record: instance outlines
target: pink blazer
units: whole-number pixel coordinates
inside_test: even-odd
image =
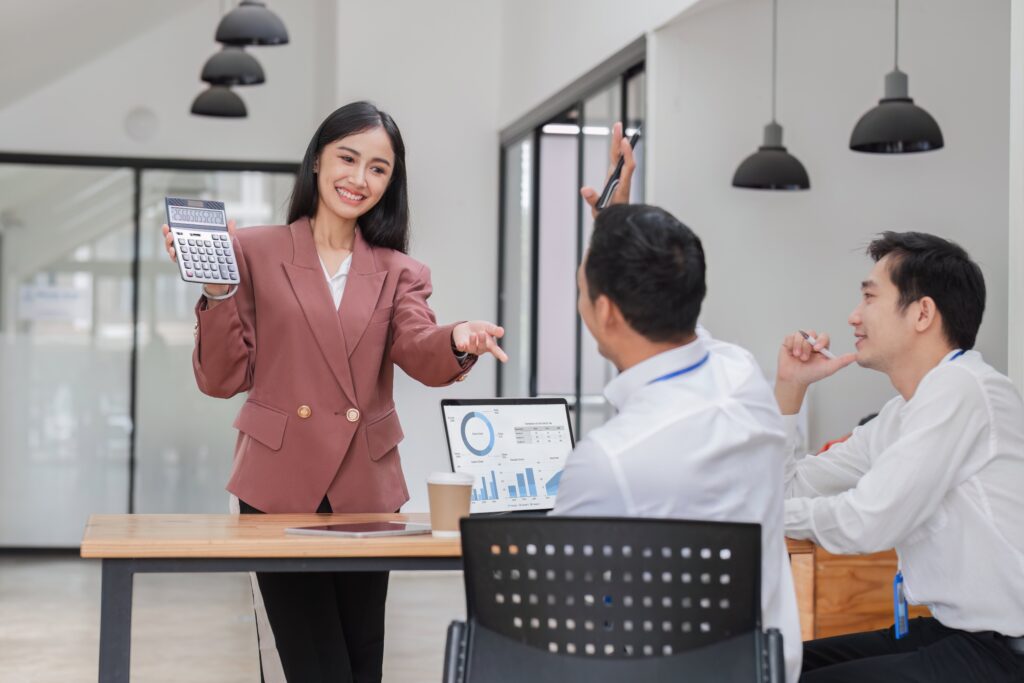
[[[429,268],[402,253],[369,245],[357,229],[350,270],[339,309],[335,309],[306,218],[287,226],[265,226],[240,230],[234,242],[241,282],[236,295],[210,310],[202,297],[196,307],[197,321],[193,366],[198,388],[210,396],[227,398],[246,391],[249,395],[233,424],[239,431],[233,470],[226,489],[254,507],[267,513],[314,512],[326,494],[335,512],[394,512],[409,499],[396,446],[404,437],[393,400],[394,363],[426,386],[442,386],[463,379],[468,368],[459,365],[450,346],[453,325],[438,326],[427,302],[432,290]]]

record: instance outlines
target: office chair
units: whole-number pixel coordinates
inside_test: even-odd
[[[465,518],[461,521],[467,620],[449,625],[443,683],[518,683],[703,682],[784,683],[782,636],[776,628],[762,633],[760,609],[761,525],[750,524],[652,519],[547,517]]]

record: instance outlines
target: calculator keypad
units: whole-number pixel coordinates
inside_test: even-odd
[[[186,278],[198,282],[219,283],[217,282],[238,283],[238,274],[230,241],[227,235],[214,233],[201,238],[187,238],[180,234],[175,234],[175,244],[182,271]]]

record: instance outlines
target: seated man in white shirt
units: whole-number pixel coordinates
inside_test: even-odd
[[[796,602],[783,531],[783,475],[785,434],[769,385],[751,354],[738,346],[714,340],[696,325],[706,289],[704,256],[700,240],[688,228],[662,209],[643,205],[613,205],[598,214],[588,252],[578,272],[579,310],[599,349],[621,372],[605,389],[605,394],[619,414],[581,440],[564,467],[553,515],[667,517],[762,524],[762,617],[764,626],[782,631],[788,681],[795,682],[800,668],[801,640]]]
[[[910,603],[928,605],[934,618],[911,620],[904,636],[891,629],[812,641],[805,645],[802,682],[936,681],[993,683],[1024,680],[1024,658],[1016,653],[1024,644],[1024,598],[1024,403],[1009,379],[989,366],[973,348],[985,305],[985,283],[980,269],[959,245],[928,234],[886,232],[867,248],[876,265],[862,285],[863,299],[848,318],[856,339],[856,353],[830,359],[818,353],[829,345],[828,335],[818,336],[813,346],[798,333],[786,339],[780,352],[776,396],[791,436],[807,386],[856,361],[860,366],[885,372],[898,392],[875,419],[856,429],[850,438],[817,457],[789,458],[786,465],[785,528],[790,537],[813,540],[831,553],[860,554],[896,548],[901,570],[894,581]]]

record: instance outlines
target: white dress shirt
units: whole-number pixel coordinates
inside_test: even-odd
[[[714,340],[702,328],[696,341],[652,357],[620,374],[606,386],[605,395],[619,414],[583,438],[567,460],[552,515],[658,517],[762,524],[762,617],[764,626],[779,628],[783,634],[788,682],[798,680],[802,648],[796,600],[783,532],[783,466],[785,458],[785,431],[771,390],[752,355],[740,347]],[[706,355],[708,361],[691,371],[663,381],[651,381],[696,364]]]
[[[352,256],[350,253],[340,266],[337,272],[333,276],[329,272],[321,257],[320,262],[331,293],[335,309],[339,309],[340,305],[351,266]]]
[[[968,631],[993,630],[1009,636],[1024,636],[1024,403],[1009,379],[986,364],[978,352],[969,351],[957,357],[953,351],[923,378],[909,402],[898,396],[889,401],[874,420],[854,430],[851,437],[819,456],[788,457],[786,468],[786,532],[790,537],[811,539],[834,554],[870,553],[896,547],[908,602],[927,605],[935,617],[946,626]],[[792,418],[787,418],[791,438],[795,438]]]

